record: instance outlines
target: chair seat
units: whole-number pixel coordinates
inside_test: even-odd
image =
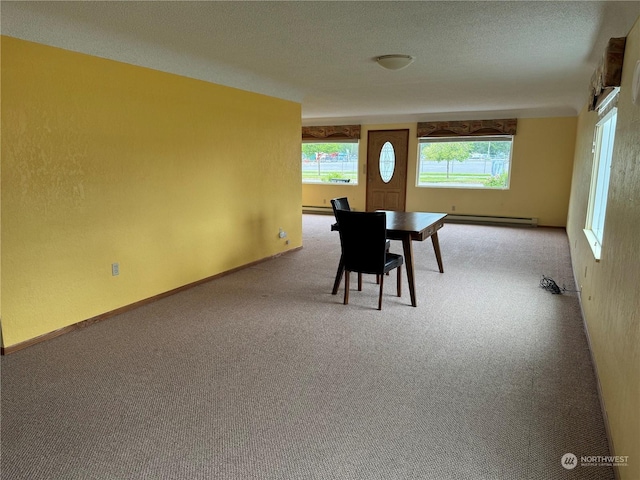
[[[401,255],[391,253],[387,252],[386,255],[386,260],[384,268],[384,272],[386,273],[393,269],[403,265],[403,256]]]
[[[382,273],[386,273],[402,265],[403,265],[403,256],[401,255],[391,253],[387,252],[386,255],[386,259]],[[358,273],[373,274],[379,274],[381,273],[374,270],[363,270]]]

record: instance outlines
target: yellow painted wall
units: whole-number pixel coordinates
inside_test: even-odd
[[[2,37],[2,330],[4,346],[9,346],[100,314],[301,245],[300,127],[301,107],[296,103],[6,37]],[[280,226],[287,231],[290,244],[277,237]],[[111,276],[111,263],[120,263],[120,276]]]
[[[416,136],[416,124],[363,125],[359,153],[360,170],[358,186],[303,184],[303,205],[316,206],[328,206],[331,197],[348,196],[352,205],[364,209],[366,201],[366,179],[363,168],[366,164],[367,134],[368,130],[399,129],[410,129],[410,134],[407,197],[407,211],[434,211],[451,213],[462,214],[522,217],[537,217],[540,225],[565,227],[566,223],[574,152],[577,119],[573,117],[518,119],[518,131],[514,138],[510,190],[450,189],[416,187],[418,154],[418,144]]]
[[[620,480],[636,480],[640,478],[640,202],[640,105],[632,105],[631,94],[633,68],[640,59],[640,18],[627,37],[621,89],[618,104],[618,115],[602,249],[600,262],[596,262],[584,234],[592,167],[591,147],[597,114],[583,110],[579,119],[567,231],[569,236],[575,277],[582,289],[581,300],[609,423],[615,454],[629,456],[629,466],[619,468]]]

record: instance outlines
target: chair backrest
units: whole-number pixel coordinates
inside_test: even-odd
[[[338,198],[331,199],[331,203],[333,210],[335,216],[337,210],[343,210],[350,211],[351,209],[347,197],[342,197]]]
[[[336,215],[340,236],[344,265],[346,270],[356,272],[378,274],[383,274],[386,260],[386,214],[382,212],[358,212],[343,210],[337,210]]]

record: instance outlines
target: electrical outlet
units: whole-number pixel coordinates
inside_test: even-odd
[[[112,263],[112,276],[118,276],[119,274],[119,263]]]
[[[453,204],[451,210],[454,211],[456,210],[456,206],[454,205]]]

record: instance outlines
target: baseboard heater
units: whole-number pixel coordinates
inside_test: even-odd
[[[508,217],[493,216],[471,215],[466,215],[448,214],[444,222],[459,223],[484,224],[489,225],[504,225],[517,226],[538,227],[538,218]]]
[[[333,210],[331,206],[326,207],[322,206],[304,206],[303,204],[302,209],[302,213],[324,214],[329,215],[333,215]]]

